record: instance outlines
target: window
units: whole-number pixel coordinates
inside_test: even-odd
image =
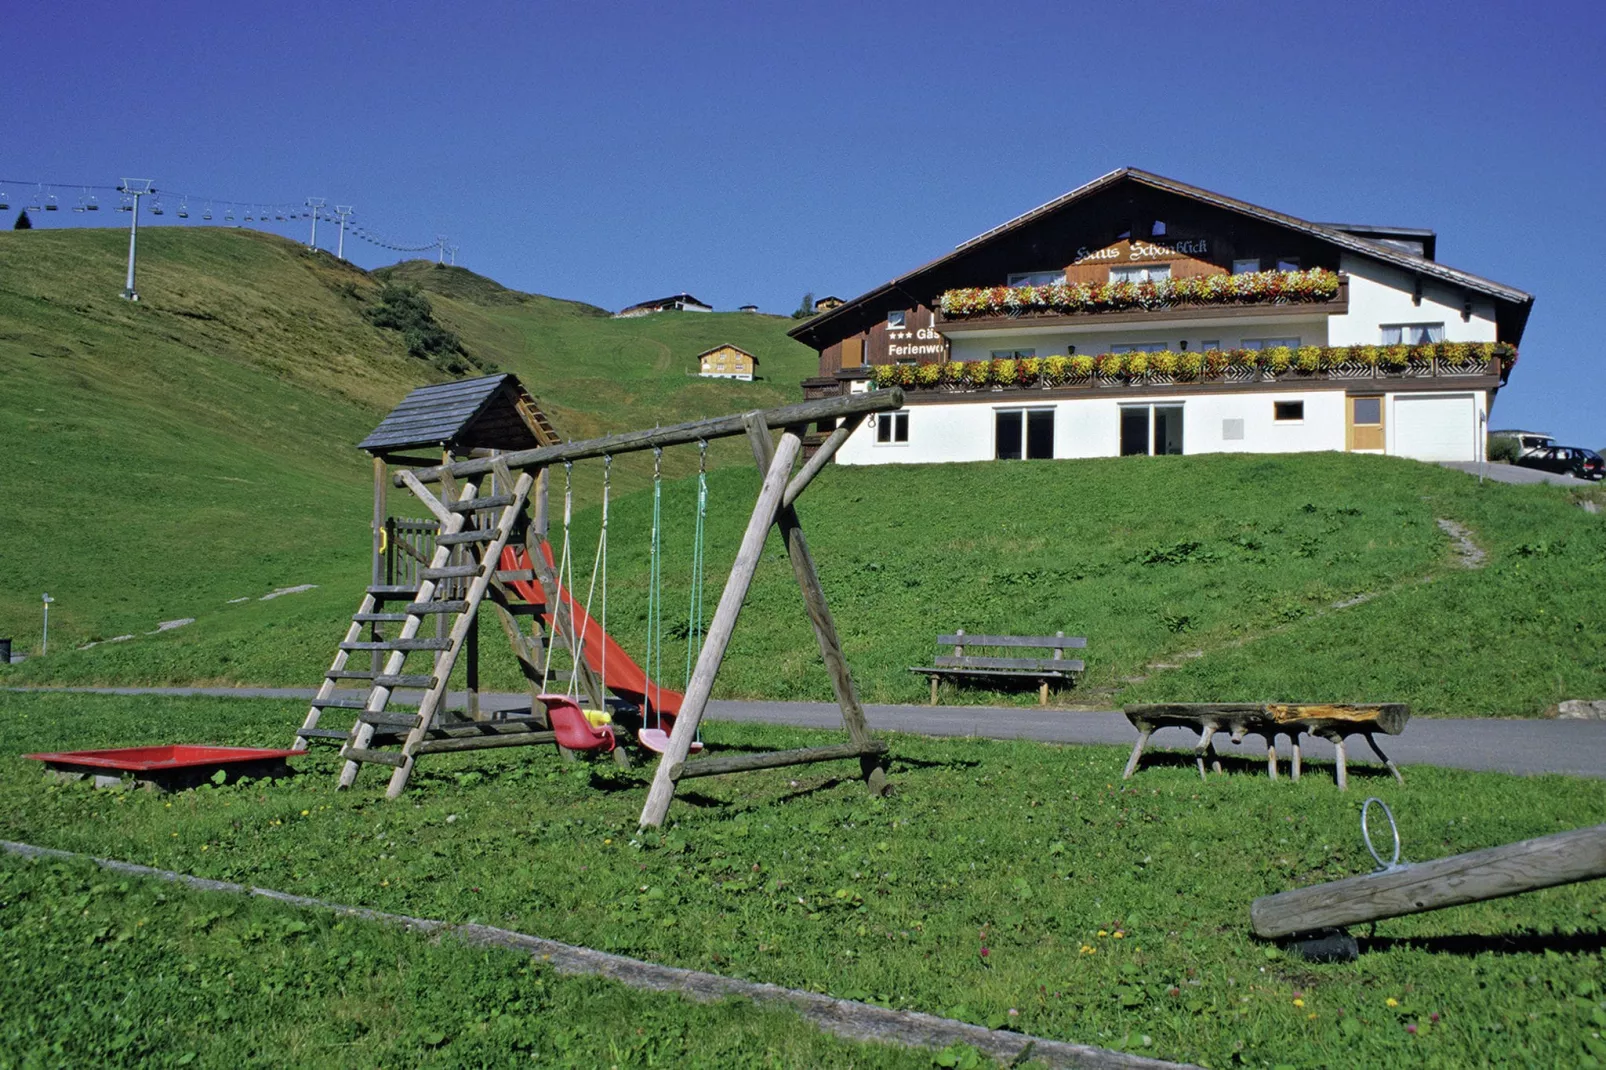
[[[1279,347],[1298,348],[1301,343],[1300,337],[1286,338],[1243,339],[1241,343],[1243,349],[1256,350],[1267,349]]]
[[[1041,272],[1012,273],[1007,276],[1007,285],[1011,287],[1049,285],[1063,282],[1066,274],[1062,271],[1039,271]]]
[[[1260,268],[1260,262],[1259,258],[1246,258],[1244,259],[1235,259],[1233,262],[1232,273],[1235,275],[1259,272]]]
[[[1151,232],[1151,236],[1156,237],[1164,237],[1167,233],[1167,226],[1165,222],[1160,220],[1153,221]]]
[[[899,309],[898,311],[888,311],[886,323],[888,328],[898,330],[905,329],[907,312]]]
[[[908,413],[903,411],[879,414],[876,419],[876,443],[881,444],[908,443]]]
[[[1219,339],[1207,339],[1200,342],[1201,349],[1208,350],[1217,350],[1221,348],[1221,343]]]
[[[1167,344],[1163,342],[1154,342],[1150,343],[1131,343],[1110,345],[1109,353],[1120,354],[1138,352],[1146,353],[1157,352],[1164,352],[1167,348]]]
[[[1017,350],[1009,350],[994,350],[989,353],[993,360],[1018,360],[1036,357],[1035,349]]]
[[[1128,282],[1132,283],[1164,281],[1170,279],[1170,265],[1126,265],[1111,267],[1109,281],[1113,283]]]
[[[1353,422],[1357,425],[1374,426],[1382,424],[1381,411],[1382,398],[1378,397],[1356,397],[1352,399],[1353,409]]]
[[[1179,454],[1183,453],[1183,408],[1179,405],[1126,405],[1121,407],[1120,452],[1122,456]]]
[[[1288,257],[1280,257],[1277,261],[1277,265],[1276,270],[1280,272],[1292,272],[1300,270],[1300,260],[1296,257],[1292,258]]]
[[[1415,345],[1442,342],[1444,338],[1444,323],[1433,323],[1386,325],[1381,327],[1383,345],[1402,344]]]
[[[1054,409],[1013,410],[995,410],[995,458],[1000,459],[1049,459],[1053,458],[1054,424]]]
[[[1302,422],[1304,415],[1304,401],[1275,401],[1274,406],[1274,421],[1279,422]]]

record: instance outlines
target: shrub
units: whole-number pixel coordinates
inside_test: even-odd
[[[1039,369],[1044,381],[1050,385],[1059,385],[1065,382],[1069,373],[1071,358],[1064,355],[1052,355],[1041,360]]]
[[[1512,464],[1516,462],[1520,453],[1520,447],[1518,441],[1511,436],[1499,435],[1490,435],[1487,440],[1486,455],[1489,461]]]
[[[1228,364],[1233,367],[1253,367],[1258,363],[1259,351],[1241,348],[1237,348],[1230,351],[1228,355]]]
[[[1202,356],[1203,366],[1211,375],[1218,375],[1228,367],[1233,361],[1230,353],[1221,349],[1213,348],[1205,351]]]
[[[1169,376],[1176,374],[1178,364],[1178,354],[1168,350],[1148,355],[1150,370],[1157,374]]]
[[[874,381],[878,387],[890,387],[898,384],[898,369],[896,365],[883,364],[874,366]]]
[[[939,384],[942,377],[942,365],[933,362],[920,364],[916,369],[915,379],[917,384],[922,387],[933,387]]]
[[[1017,372],[1017,360],[1005,358],[993,360],[990,379],[995,385],[1011,385],[1015,383]]]
[[[1150,366],[1150,358],[1151,354],[1139,351],[1125,354],[1125,372],[1129,378],[1136,378],[1147,373]]]
[[[1096,363],[1093,357],[1086,355],[1071,355],[1068,359],[1068,368],[1070,375],[1076,378],[1087,378],[1094,372]]]
[[[1095,368],[1100,376],[1111,378],[1119,376],[1123,372],[1124,359],[1122,354],[1106,353],[1098,356],[1095,361]]]
[[[963,382],[969,366],[964,361],[948,361],[940,366],[942,370],[942,380],[948,383],[955,384]]]
[[[1363,366],[1375,368],[1381,361],[1381,351],[1380,347],[1372,345],[1362,345],[1349,348],[1350,358]]]
[[[1396,344],[1381,347],[1380,354],[1380,362],[1383,367],[1395,370],[1404,369],[1410,361],[1410,347],[1402,344]]]
[[[1322,366],[1323,347],[1312,345],[1303,345],[1294,351],[1293,366],[1302,372],[1311,373],[1319,371]]]
[[[1175,373],[1178,379],[1185,381],[1195,380],[1201,373],[1205,365],[1205,357],[1199,351],[1185,351],[1176,355],[1176,366]]]

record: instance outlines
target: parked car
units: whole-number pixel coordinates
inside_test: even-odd
[[[1516,461],[1517,465],[1596,481],[1606,478],[1606,463],[1598,452],[1584,448],[1560,446],[1546,446],[1531,450],[1521,455]]]
[[[1517,445],[1517,451],[1519,455],[1530,453],[1538,449],[1557,446],[1555,438],[1546,433],[1514,429],[1488,431],[1489,438],[1512,439]]]

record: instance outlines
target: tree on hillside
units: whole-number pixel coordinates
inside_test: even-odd
[[[798,309],[792,314],[792,318],[797,319],[802,319],[807,318],[815,314],[814,295],[812,292],[806,292],[803,296]]]
[[[33,228],[33,224],[26,210],[22,209],[19,213],[13,227],[14,230],[25,230]]]
[[[442,370],[455,374],[473,370],[493,371],[494,366],[473,357],[464,349],[457,335],[444,327],[434,318],[432,306],[417,286],[387,283],[380,289],[378,306],[367,311],[368,318],[377,327],[399,331],[410,355],[428,361]]]

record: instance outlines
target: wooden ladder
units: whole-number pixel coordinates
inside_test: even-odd
[[[409,472],[401,472],[401,480],[442,523],[431,562],[420,571],[418,587],[369,587],[296,738],[295,749],[304,749],[309,738],[345,737],[339,785],[344,789],[353,783],[361,764],[380,764],[393,768],[387,796],[394,799],[405,789],[417,755],[433,749],[464,749],[460,740],[425,740],[445,702],[451,673],[472,629],[503,549],[535,483],[527,471],[515,477],[498,464],[498,485],[509,490],[477,498],[475,484],[464,483],[457,497],[444,504]],[[323,710],[333,708],[358,710],[349,732],[338,733],[317,727]],[[425,694],[416,710],[388,710],[392,694],[398,688],[424,688]],[[446,638],[419,638],[418,631],[428,617],[450,614],[453,619]],[[348,669],[349,655],[358,652],[383,652],[387,658],[379,671]],[[401,623],[396,638],[365,642],[358,639],[364,627],[374,623]],[[365,699],[342,699],[333,695],[340,681],[364,680],[370,689]],[[404,672],[408,655],[430,651],[434,661],[428,673]],[[391,737],[406,732],[400,751],[380,750],[374,743],[378,728]],[[478,547],[477,563],[450,565],[451,554],[458,548]],[[466,583],[461,598],[437,600],[442,581]],[[491,527],[465,528],[471,515],[495,510],[496,521]],[[401,613],[380,612],[382,602],[405,601]]]

